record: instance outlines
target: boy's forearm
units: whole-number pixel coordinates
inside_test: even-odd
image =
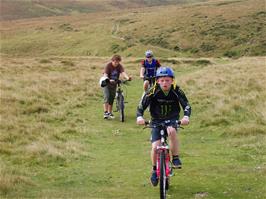
[[[144,78],[144,68],[142,67],[140,71],[140,78]]]
[[[145,111],[142,104],[140,104],[137,108],[136,117],[139,118],[143,118],[144,112]]]
[[[122,74],[124,78],[126,78],[128,81],[129,77],[124,71]]]
[[[147,97],[148,96],[144,95],[140,103],[137,108],[137,112],[136,116],[139,117],[143,117],[145,109],[147,108],[149,103],[147,99]]]
[[[178,93],[179,91],[180,100],[179,98],[180,102],[180,103],[182,107],[184,112],[184,116],[186,116],[190,117],[191,113],[191,107],[187,98],[184,92],[180,89],[179,89]]]

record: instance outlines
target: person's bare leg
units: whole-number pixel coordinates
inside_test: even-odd
[[[152,143],[151,155],[152,167],[151,182],[153,186],[157,186],[158,182],[158,177],[156,171],[157,167],[156,166],[157,156],[157,152],[156,154],[157,147],[160,143],[160,140],[156,141]]]
[[[168,132],[170,143],[170,150],[173,156],[179,155],[179,140],[177,134],[177,132],[175,128],[171,127],[169,128],[168,126]]]
[[[179,157],[179,140],[178,138],[176,129],[172,127],[168,127],[167,129],[170,142],[170,150],[172,154],[173,160],[172,158],[173,168],[177,168],[181,169],[182,165],[181,167],[182,164]]]
[[[143,84],[143,88],[145,92],[148,90],[149,85],[149,81],[147,80],[145,80]]]
[[[158,141],[156,141],[152,143],[151,156],[152,165],[155,166],[156,164],[157,156],[156,152],[157,148],[158,145],[159,147],[160,141],[159,139]]]
[[[108,112],[111,113],[112,113],[112,105],[108,104]]]
[[[104,103],[103,106],[104,112],[108,112],[108,103]]]

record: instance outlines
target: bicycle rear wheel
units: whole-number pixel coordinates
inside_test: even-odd
[[[166,172],[165,157],[165,153],[163,150],[160,154],[160,199],[166,199],[166,195],[167,181]]]
[[[121,94],[119,98],[120,99],[119,104],[120,117],[120,121],[123,122],[124,122],[125,117],[124,108],[124,96]]]

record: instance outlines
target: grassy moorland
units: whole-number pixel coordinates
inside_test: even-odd
[[[175,172],[167,198],[199,199],[228,199],[264,199],[266,195],[265,183],[266,179],[266,109],[265,36],[265,17],[264,2],[259,0],[233,1],[212,1],[196,4],[155,6],[147,8],[133,1],[131,9],[114,11],[108,6],[109,13],[96,9],[92,14],[80,14],[79,7],[72,8],[80,3],[85,8],[88,3],[96,5],[96,1],[83,0],[63,12],[60,8],[69,6],[66,1],[56,5],[54,1],[31,1],[37,3],[40,11],[33,6],[29,17],[19,14],[21,20],[1,21],[0,110],[0,198],[39,198],[140,199],[154,199],[159,197],[158,187],[154,188],[149,184],[150,168],[149,152],[150,148],[149,130],[144,130],[135,124],[135,113],[142,91],[142,82],[138,79],[140,57],[147,48],[152,49],[163,65],[171,65],[175,69],[177,83],[183,88],[191,103],[193,110],[190,125],[181,131],[181,154],[183,162],[183,169]],[[102,93],[98,83],[103,68],[113,53],[123,54],[123,63],[133,80],[125,89],[127,101],[126,108],[126,123],[121,123],[118,119],[107,121],[102,120]],[[43,10],[52,9],[63,16],[40,17]],[[19,8],[12,7],[5,12],[12,13]],[[20,3],[31,2],[26,0],[9,2]],[[39,18],[34,18],[34,13],[40,13]],[[66,17],[70,9],[75,12]],[[135,9],[135,4],[141,7]]]
[[[137,79],[138,67],[134,59],[124,59],[124,64],[134,79],[126,89],[127,97],[126,122],[122,124],[116,119],[112,121],[103,121],[102,116],[101,91],[96,81],[99,77],[104,64],[108,59],[76,57],[69,58],[57,57],[44,58],[6,58],[2,60],[1,73],[1,118],[0,151],[1,157],[0,186],[1,198],[158,198],[158,188],[152,188],[149,183],[150,168],[149,153],[149,130],[145,130],[135,125],[135,110],[141,95],[141,81]],[[190,126],[183,129],[181,135],[182,144],[181,151],[184,168],[176,173],[171,182],[172,186],[169,192],[169,198],[240,198],[264,198],[266,194],[264,183],[266,170],[265,147],[266,130],[265,91],[265,58],[243,58],[235,60],[225,59],[181,59],[161,60],[165,64],[169,64],[175,68],[178,84],[182,86],[190,100],[193,108],[193,115]]]

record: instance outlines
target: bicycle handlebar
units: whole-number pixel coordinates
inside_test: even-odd
[[[131,79],[127,80],[119,80],[119,79],[114,81],[118,84],[125,84],[129,81],[131,81]]]
[[[165,121],[157,123],[152,122],[152,123],[151,125],[151,121],[145,121],[145,125],[143,129],[148,128],[156,128],[161,127],[159,128],[164,128],[170,125],[166,125],[171,123],[171,121],[169,120],[165,120]],[[173,126],[173,127],[178,128],[184,128],[179,125],[181,125],[181,121],[180,120],[176,120]]]
[[[144,75],[143,79],[146,80],[155,80],[157,78],[155,77],[145,77]]]

